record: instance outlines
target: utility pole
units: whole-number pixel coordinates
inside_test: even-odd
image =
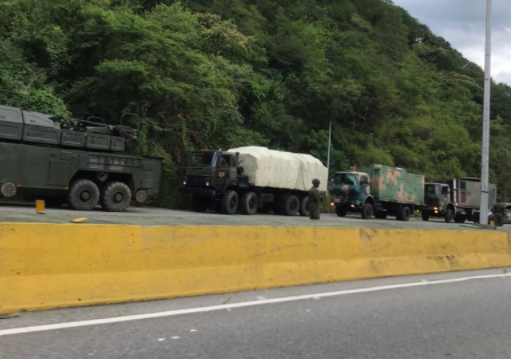
[[[329,137],[328,144],[327,161],[327,174],[329,175],[330,156],[331,146],[331,136],[332,126],[332,122],[330,122],[329,129]]]
[[[490,133],[490,102],[491,80],[491,49],[492,51],[491,34],[492,0],[487,0],[486,21],[485,72],[483,116],[482,156],[481,183],[480,218],[480,225],[488,225],[488,212],[489,170],[489,155]]]

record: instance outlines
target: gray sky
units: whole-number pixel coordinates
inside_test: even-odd
[[[393,0],[395,4],[404,8],[414,17],[429,27],[435,34],[444,38],[448,41],[467,58],[483,67],[484,61],[485,22],[486,6],[486,0]],[[492,75],[496,81],[511,84],[511,0],[493,0],[493,27]]]

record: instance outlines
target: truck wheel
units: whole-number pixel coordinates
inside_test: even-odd
[[[460,215],[456,215],[454,219],[455,222],[461,224],[465,222],[466,220],[466,216]]]
[[[384,211],[380,211],[382,212],[375,212],[374,216],[376,217],[374,218],[381,219],[386,219],[388,215],[388,212]]]
[[[238,194],[235,191],[231,190],[227,190],[223,196],[221,200],[220,205],[221,213],[230,215],[235,214],[238,208],[239,200]]]
[[[122,212],[128,207],[131,202],[131,197],[132,197],[130,188],[126,184],[122,182],[110,182],[105,185],[102,189],[100,199],[100,204],[102,208],[110,212]]]
[[[454,215],[452,210],[451,209],[447,209],[446,213],[444,218],[446,223],[452,223],[454,220]]]
[[[405,206],[401,208],[399,215],[397,218],[398,220],[405,221],[409,221],[409,220],[411,216],[411,211],[409,207]]]
[[[100,195],[99,189],[95,183],[90,180],[86,179],[78,179],[71,184],[67,196],[66,200],[69,207],[75,210],[88,211],[93,209],[97,205]]]
[[[345,217],[347,213],[347,210],[344,208],[340,206],[336,206],[335,210],[337,215],[337,216],[341,217]]]
[[[295,216],[299,212],[300,206],[300,202],[297,196],[295,195],[289,195],[285,201],[284,206],[284,214],[288,216]]]
[[[427,212],[426,211],[422,211],[421,214],[422,220],[425,221],[429,221],[430,214]]]
[[[307,217],[311,214],[310,213],[308,206],[309,201],[308,197],[303,197],[300,204],[300,208],[299,212],[301,216]]]
[[[373,213],[374,213],[373,207],[370,203],[366,203],[363,208],[361,214],[363,219],[370,219],[373,217]]]
[[[208,204],[204,198],[200,196],[194,195],[192,198],[192,210],[196,212],[202,212],[200,213],[206,212],[209,206]]]
[[[242,213],[246,215],[253,215],[256,213],[258,206],[258,199],[256,193],[252,192],[247,192],[242,195],[240,205]]]

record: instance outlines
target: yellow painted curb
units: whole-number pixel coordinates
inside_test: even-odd
[[[7,312],[164,298],[367,278],[511,266],[510,234],[501,232],[481,231],[374,230],[350,228],[309,228],[227,227],[150,227],[111,225],[28,224],[0,224],[0,313]]]

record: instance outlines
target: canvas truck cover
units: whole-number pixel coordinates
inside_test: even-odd
[[[359,169],[359,171],[367,173],[369,175],[371,187],[371,194],[376,198],[383,202],[389,202],[409,204],[424,205],[424,192],[425,176],[410,173],[403,169],[399,168],[374,164],[368,167]]]
[[[327,169],[319,160],[312,156],[307,154],[300,154],[271,150],[267,148],[263,147],[250,146],[230,149],[228,152],[233,153],[239,152],[239,164],[244,170],[243,174],[247,176],[250,184],[257,187],[264,187],[288,189],[293,190],[308,191],[312,186],[312,180],[317,178],[321,181],[320,191],[326,191],[328,173]]]

